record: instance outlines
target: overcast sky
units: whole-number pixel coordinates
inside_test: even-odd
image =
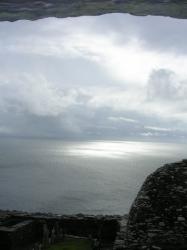
[[[187,21],[160,17],[138,17],[122,14],[111,14],[98,17],[85,17],[61,19],[51,18],[36,21],[0,22],[0,136],[16,136],[68,138],[75,139],[79,138],[98,139],[125,139],[125,138],[158,140],[185,140],[187,132]]]

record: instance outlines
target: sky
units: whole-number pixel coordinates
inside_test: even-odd
[[[129,138],[139,140],[184,141],[187,137],[187,20],[181,20],[164,17],[137,17],[126,14],[109,14],[96,17],[82,17],[58,19],[50,18],[34,21],[0,22],[0,136],[34,137],[76,139],[112,139],[121,140]]]

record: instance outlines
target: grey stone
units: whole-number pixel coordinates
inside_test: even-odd
[[[176,0],[123,0],[44,0],[40,1],[36,0],[29,1],[19,0],[2,0],[0,3],[0,21],[13,21],[22,19],[26,19],[33,20],[48,17],[65,17],[87,15],[99,15],[109,13],[128,13],[141,16],[150,15],[171,16],[177,18],[187,18],[187,6],[185,0],[176,1]],[[185,163],[186,160],[182,161]]]
[[[131,250],[138,250],[143,248],[141,247],[147,247],[144,249],[181,250],[187,249],[187,214],[186,210],[187,202],[187,191],[186,187],[187,175],[186,177],[187,161],[184,161],[166,165],[156,171],[147,178],[135,200],[130,211],[129,217],[127,225],[127,230],[125,240],[126,249]],[[142,199],[142,197],[146,197],[146,199]]]

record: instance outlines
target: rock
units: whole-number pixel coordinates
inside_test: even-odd
[[[165,223],[163,222],[159,222],[159,226],[164,227],[165,225]]]
[[[187,220],[183,217],[179,217],[176,219],[180,222],[185,222]]]
[[[127,225],[125,240],[126,249],[130,250],[149,249],[176,250],[182,250],[187,249],[187,209],[186,211],[187,203],[187,177],[185,174],[187,171],[187,160],[183,160],[182,162],[172,164],[168,164],[160,168],[147,178],[131,208]]]
[[[127,218],[126,214],[125,216],[121,217],[119,220],[119,226],[120,224],[119,232],[118,232],[113,246],[113,250],[121,250],[125,249],[124,236],[126,232]]]
[[[40,1],[36,0],[28,1],[30,0],[2,0],[0,3],[0,21],[13,21],[22,19],[33,20],[48,17],[65,17],[87,15],[99,15],[109,13],[129,13],[135,15],[143,16],[148,15],[152,15],[169,16],[177,18],[187,18],[187,9],[186,0],[175,1],[175,0],[121,0],[44,0]]]

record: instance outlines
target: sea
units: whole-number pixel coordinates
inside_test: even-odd
[[[129,212],[130,207],[146,177],[159,167],[166,163],[177,161],[187,157],[187,144],[166,143],[154,142],[122,141],[105,140],[87,141],[71,141],[44,139],[10,139],[0,138],[0,209],[18,210],[32,212],[41,212],[61,214],[76,214],[80,213],[89,214],[125,214]]]

